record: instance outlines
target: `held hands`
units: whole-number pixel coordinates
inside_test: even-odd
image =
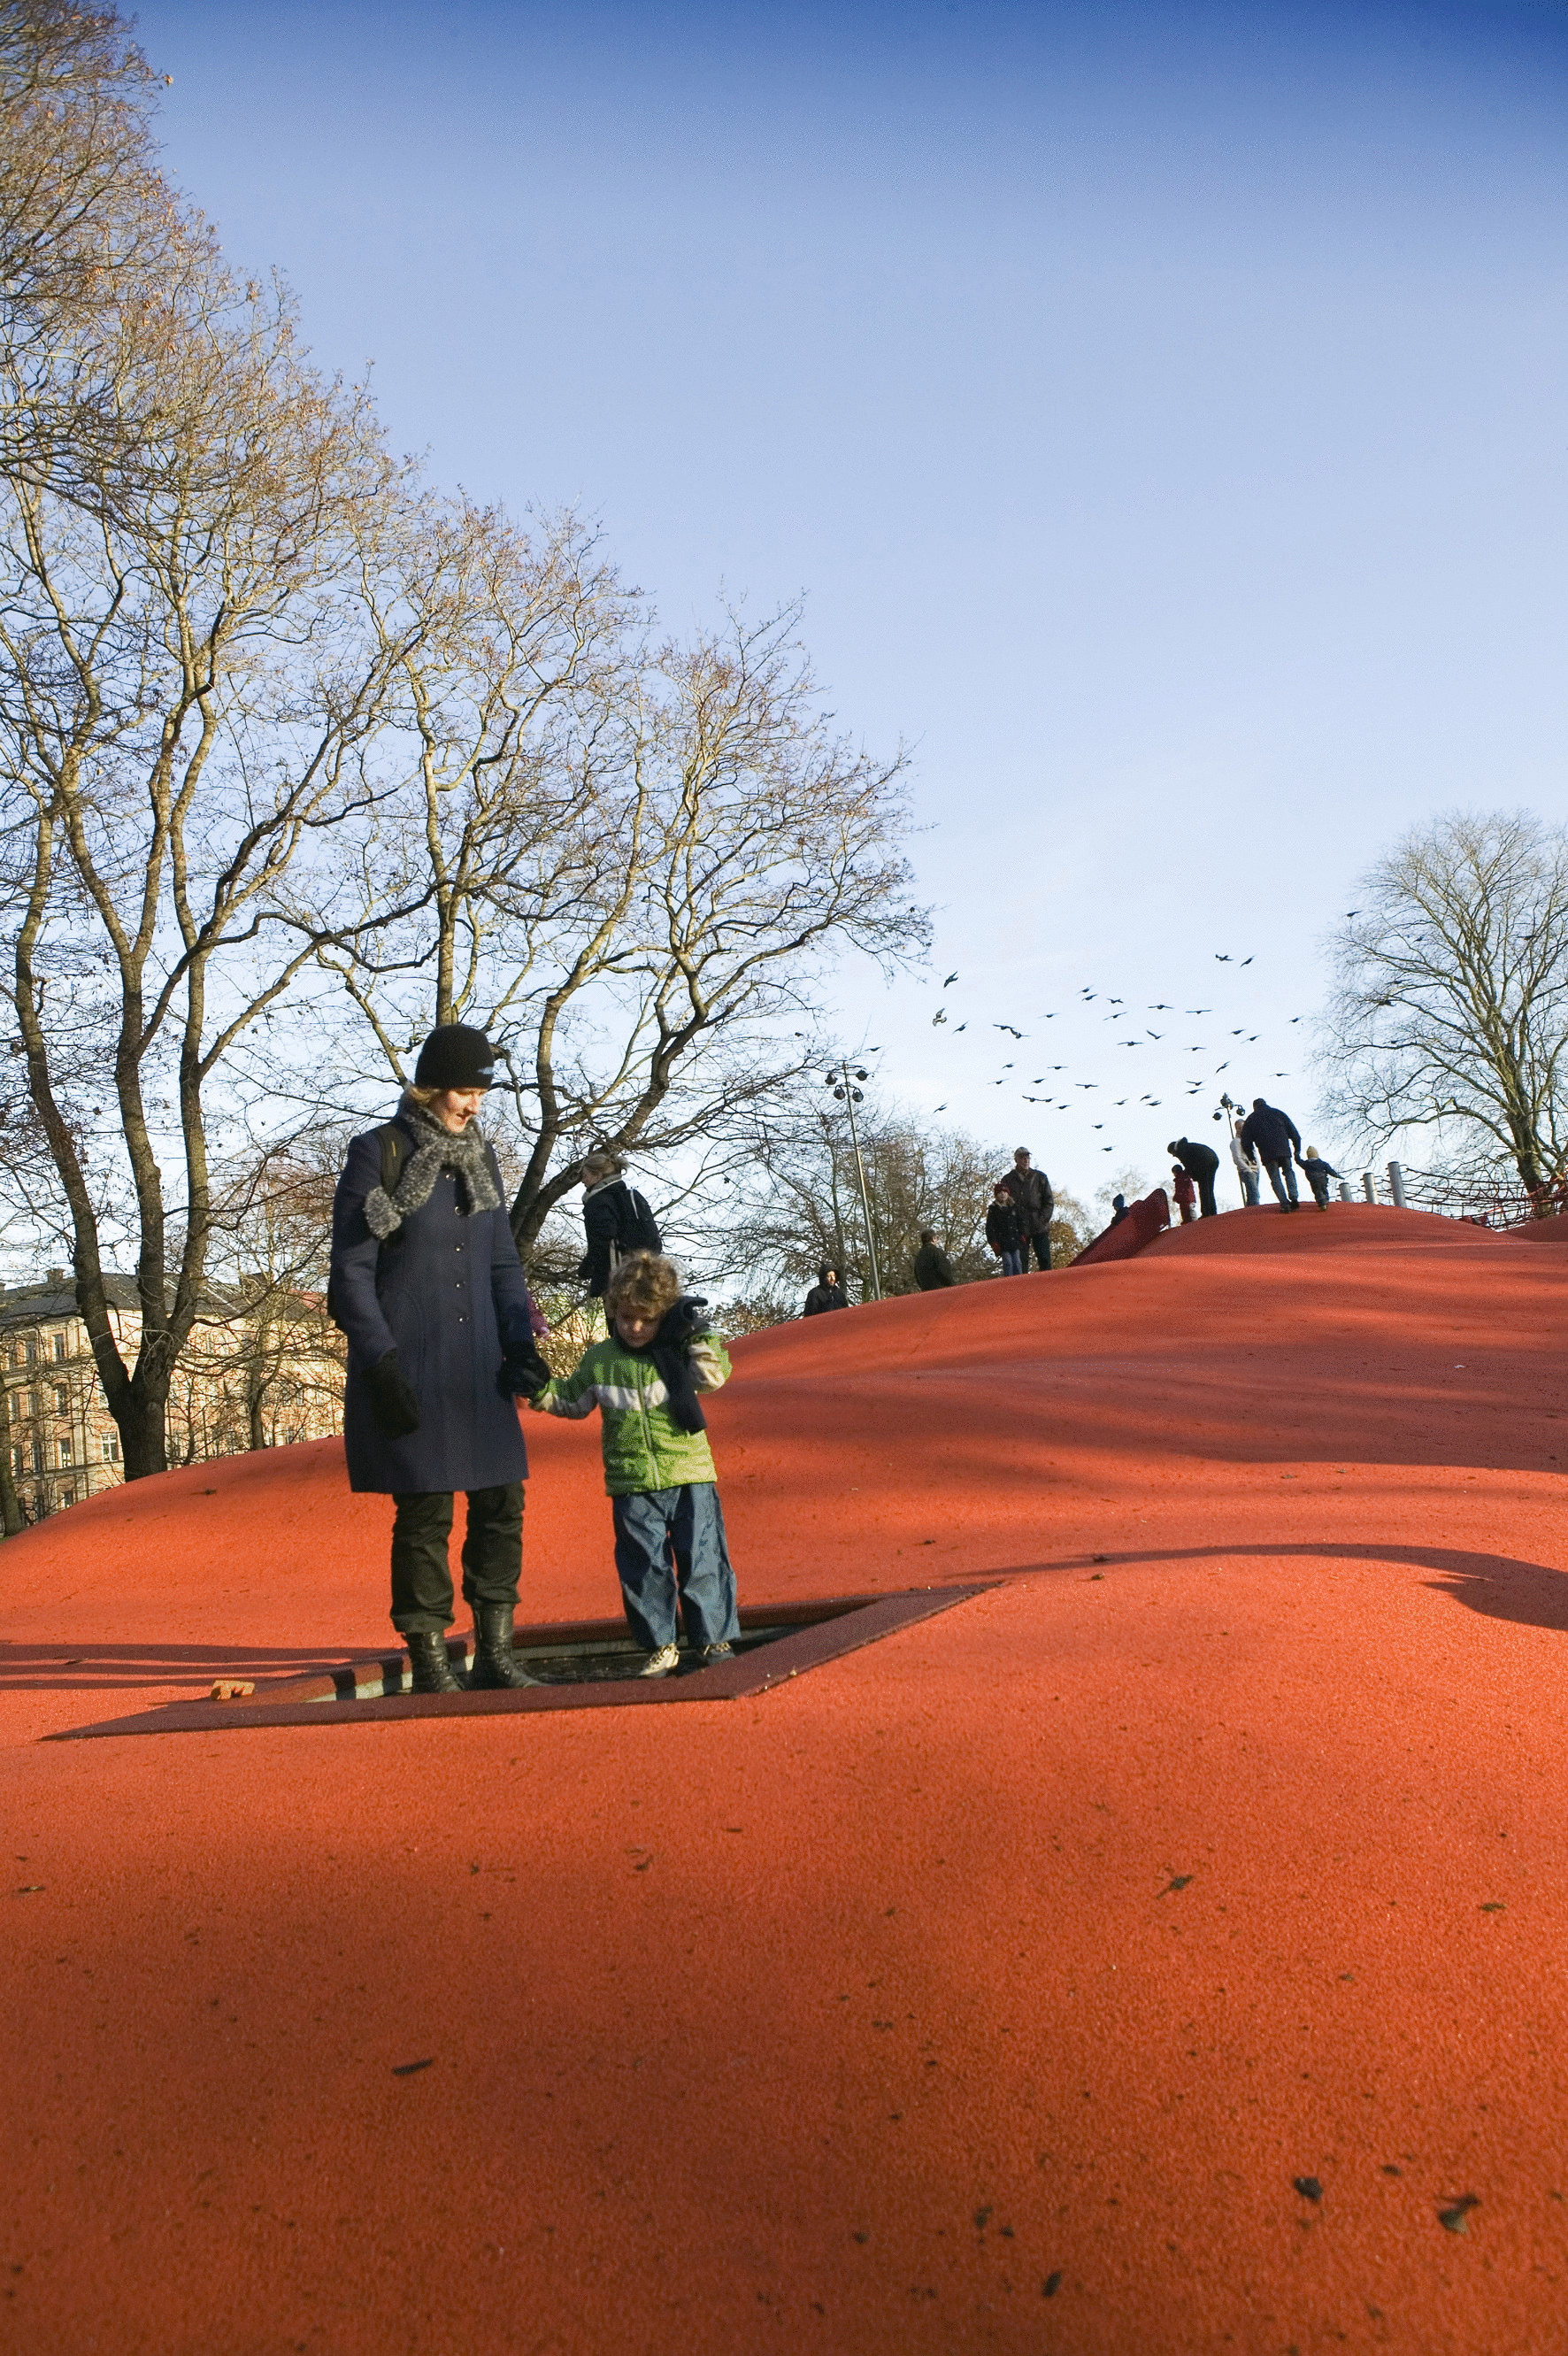
[[[503,1398],[521,1398],[530,1406],[535,1397],[551,1379],[550,1369],[531,1341],[522,1345],[514,1342],[506,1355],[496,1377],[496,1387]]]
[[[385,1437],[394,1440],[408,1436],[419,1429],[421,1418],[417,1395],[398,1365],[395,1348],[365,1372],[364,1378],[378,1427]]]

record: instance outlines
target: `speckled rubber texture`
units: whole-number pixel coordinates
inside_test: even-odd
[[[0,1549],[0,1819],[4,1819],[0,2348],[31,2356],[1546,2356],[1568,2313],[1568,1790],[1567,1253],[1387,1210],[1336,1205],[1328,1215],[1234,1214],[1167,1237],[1129,1263],[1009,1280],[795,1324],[738,1344],[735,1378],[709,1408],[742,1603],[976,1583],[999,1565],[1035,1569],[758,1698],[705,1705],[254,1730],[247,1739],[43,1742],[40,1735],[205,1694],[214,1680],[331,1672],[387,1645],[386,1512],[348,1491],[328,1443],[189,1469],[80,1507]],[[618,1602],[592,1431],[533,1424],[523,1619],[613,1618]]]

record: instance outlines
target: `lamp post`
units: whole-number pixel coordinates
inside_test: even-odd
[[[869,1197],[854,1108],[863,1098],[863,1090],[854,1083],[867,1079],[869,1073],[863,1067],[851,1068],[846,1060],[827,1076],[827,1083],[837,1098],[844,1102],[848,1110],[859,1191],[861,1198],[875,1298],[880,1301],[883,1298],[869,1207]]]

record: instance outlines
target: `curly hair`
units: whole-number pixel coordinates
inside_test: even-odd
[[[611,1278],[605,1292],[606,1310],[612,1317],[622,1309],[636,1319],[659,1319],[681,1296],[681,1283],[674,1264],[667,1258],[639,1250],[621,1260]]]

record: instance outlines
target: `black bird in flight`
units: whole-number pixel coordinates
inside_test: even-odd
[[[1023,1035],[1019,1030],[1008,1023],[993,1023],[992,1027],[1009,1033],[1017,1039],[1020,1041]]]
[[[944,989],[954,984],[960,976],[956,970],[948,975],[945,979],[943,985]]]
[[[1216,961],[1224,962],[1232,962],[1232,957],[1226,953],[1215,953]]]
[[[1253,960],[1253,955],[1241,961],[1243,968],[1251,964]]]

